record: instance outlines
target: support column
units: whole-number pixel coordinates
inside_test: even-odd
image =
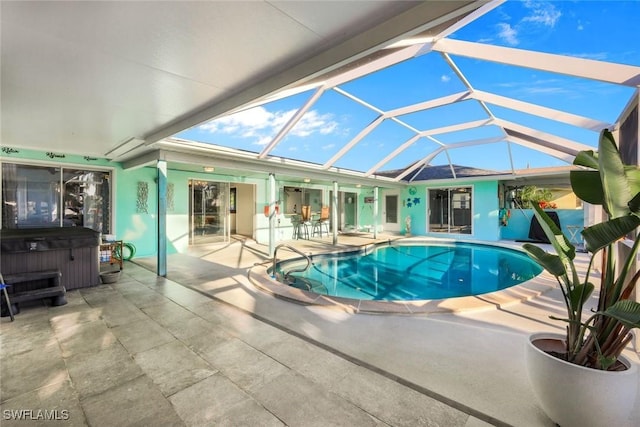
[[[159,160],[156,165],[157,171],[157,276],[167,277],[167,247],[166,224],[167,202],[167,163],[163,160]]]
[[[379,208],[378,204],[379,198],[379,187],[375,186],[377,187],[374,187],[374,194],[373,215],[373,221],[374,225],[373,238],[377,240],[378,234],[378,224]]]
[[[271,173],[269,175],[269,253],[270,257],[273,257],[275,249],[275,242],[276,238],[275,227],[275,208],[277,204],[276,183],[275,174]]]
[[[338,182],[334,180],[333,184],[332,205],[332,209],[331,216],[333,219],[333,227],[332,231],[333,239],[333,245],[337,245],[338,237]]]

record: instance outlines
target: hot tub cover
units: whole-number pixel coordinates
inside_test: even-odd
[[[0,242],[1,252],[8,253],[28,252],[91,247],[99,246],[100,242],[100,233],[92,229],[84,227],[52,227],[50,228],[8,229],[0,230]]]

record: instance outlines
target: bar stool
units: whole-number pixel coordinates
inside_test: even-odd
[[[324,225],[328,237],[329,233],[329,226],[328,228],[329,220],[329,207],[322,207],[320,216],[313,224],[313,228],[312,235],[320,234],[318,235],[322,238],[322,229]]]
[[[0,289],[2,290],[8,310],[10,315],[11,321],[14,321],[14,316],[12,308],[10,299],[6,288],[10,285],[5,284],[4,279],[1,273],[0,274]]]
[[[311,224],[311,207],[306,205],[302,206],[300,222],[299,220],[298,225],[298,229],[297,238],[309,239],[309,227]]]

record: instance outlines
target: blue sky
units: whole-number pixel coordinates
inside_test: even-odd
[[[450,36],[454,39],[640,66],[640,49],[637,26],[640,21],[640,1],[508,1]],[[617,119],[633,92],[631,88],[451,55],[452,59],[474,88],[480,90],[612,123]],[[387,110],[463,91],[465,87],[438,52],[432,52],[339,86],[345,91],[382,110]],[[336,91],[327,91],[271,154],[323,164],[379,115]],[[176,135],[181,138],[260,152],[312,93],[304,93],[200,125]],[[509,149],[516,168],[556,166],[565,165],[562,161],[516,144],[499,143],[454,149],[435,157],[430,164],[439,165],[451,161],[456,164],[495,170],[509,170]],[[386,120],[335,164],[335,166],[366,172],[389,153],[414,135],[409,129],[391,120]],[[406,115],[399,119],[419,130],[423,130],[488,118],[476,101],[465,101],[456,104]],[[489,104],[490,109],[496,117],[596,147],[597,133]],[[422,138],[382,168],[401,168],[425,157],[440,145],[436,142]],[[437,135],[438,142],[449,144],[502,135],[496,126],[486,126],[477,129]]]

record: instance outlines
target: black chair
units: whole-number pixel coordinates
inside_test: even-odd
[[[14,321],[14,316],[12,307],[10,299],[7,291],[7,287],[10,285],[5,284],[4,279],[1,273],[0,274],[0,289],[2,290],[5,300],[7,307],[11,320],[12,321]]]

